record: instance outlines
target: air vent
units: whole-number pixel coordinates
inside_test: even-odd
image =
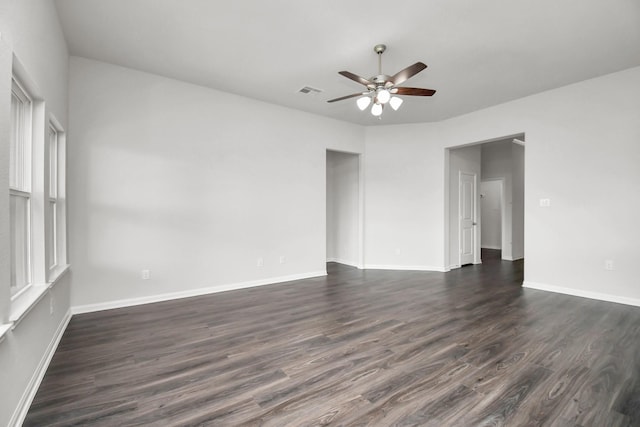
[[[306,86],[298,90],[299,93],[308,94],[314,95],[322,92],[322,90],[320,89],[315,88],[308,86]]]

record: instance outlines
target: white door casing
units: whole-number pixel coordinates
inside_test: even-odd
[[[460,265],[471,264],[475,262],[476,232],[476,190],[477,178],[476,174],[467,173],[459,171],[459,199],[459,221],[460,247]]]

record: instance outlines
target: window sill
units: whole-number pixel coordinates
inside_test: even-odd
[[[12,324],[10,323],[8,324],[4,324],[0,325],[0,343],[4,340],[5,334],[12,328]]]
[[[58,265],[52,269],[51,269],[49,274],[50,282],[51,287],[53,287],[61,277],[63,277],[65,273],[69,270],[70,266],[69,264],[66,264],[62,265]]]
[[[17,300],[12,301],[9,320],[13,324],[9,326],[14,329],[18,324],[43,297],[69,269],[69,265],[64,265],[57,269],[51,282],[43,284],[34,284],[16,299]]]

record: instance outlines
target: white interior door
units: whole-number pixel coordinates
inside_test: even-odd
[[[459,193],[460,197],[459,207],[460,231],[460,265],[470,264],[474,262],[476,242],[475,243],[476,211],[476,175],[462,172],[460,172],[460,189]]]

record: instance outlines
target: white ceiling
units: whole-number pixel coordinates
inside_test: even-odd
[[[125,66],[281,105],[363,125],[423,122],[440,120],[586,79],[640,65],[640,0],[386,0],[269,0],[56,0],[59,16],[72,54]],[[385,110],[381,121],[357,109],[354,99],[328,104],[325,100],[361,91],[364,87],[337,74],[343,69],[368,78],[377,73],[377,58],[372,46],[385,43],[389,47],[383,58],[383,72],[390,75],[420,60],[429,67],[401,86],[436,88],[434,97],[407,97],[399,111]],[[306,85],[324,90],[318,95],[302,95],[297,90]]]

